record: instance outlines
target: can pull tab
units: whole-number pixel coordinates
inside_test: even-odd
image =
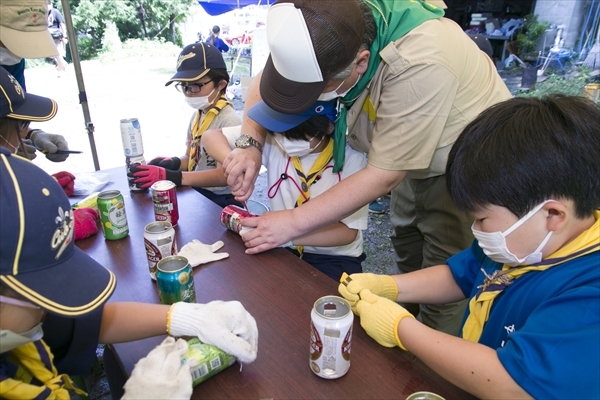
[[[324,305],[324,309],[323,314],[326,316],[333,316],[335,315],[337,311],[337,307],[336,304],[332,303],[327,303],[325,304]]]

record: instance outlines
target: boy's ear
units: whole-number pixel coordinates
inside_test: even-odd
[[[334,123],[331,121],[329,121],[329,125],[327,130],[327,134],[331,135],[332,134],[333,134],[335,127]]]
[[[572,210],[568,206],[561,202],[557,201],[553,201],[546,203],[542,208],[548,212],[547,223],[547,229],[551,231],[560,231],[564,226],[569,218],[572,218]]]
[[[370,57],[370,51],[368,50],[364,50],[359,53],[359,54],[357,58],[356,67],[357,72],[360,74],[364,74],[367,70]]]

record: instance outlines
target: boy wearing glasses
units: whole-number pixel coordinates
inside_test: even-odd
[[[262,155],[262,163],[267,167],[268,195],[272,211],[296,208],[316,197],[349,176],[364,168],[367,156],[347,146],[343,171],[333,173],[333,129],[337,114],[337,101],[316,102],[302,113],[294,115],[278,113],[261,101],[248,110],[248,116],[265,128],[268,132]],[[340,220],[294,239],[287,244],[288,249],[325,274],[338,281],[343,273],[362,272],[361,264],[364,259],[362,230],[367,229],[368,217],[367,205]],[[241,134],[241,126],[207,132],[203,139],[204,144],[209,152],[218,160],[222,160],[236,147],[247,138]]]
[[[194,110],[188,130],[186,154],[180,157],[156,157],[146,165],[138,165],[132,169],[131,175],[136,178],[135,183],[142,188],[148,188],[158,180],[170,180],[178,186],[191,186],[221,207],[231,204],[241,205],[233,197],[225,179],[221,165],[208,155],[201,145],[200,138],[206,130],[238,125],[242,122],[237,115],[232,104],[224,97],[230,78],[221,53],[212,45],[205,43],[195,43],[184,47],[177,60],[177,73],[166,83],[166,87],[175,81],[175,88],[182,93],[184,100]]]

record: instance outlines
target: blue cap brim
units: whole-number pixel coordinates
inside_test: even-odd
[[[314,103],[306,110],[301,113],[295,114],[287,114],[276,111],[270,107],[262,100],[248,110],[248,116],[257,123],[266,129],[273,132],[284,132],[297,126],[314,116],[319,115],[324,115],[334,122],[337,115],[337,101],[318,102]]]

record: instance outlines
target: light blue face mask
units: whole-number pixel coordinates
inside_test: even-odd
[[[1,65],[11,66],[20,63],[22,59],[23,58],[16,55],[6,48],[4,47],[0,47],[0,65]]]
[[[358,82],[361,78],[362,76],[360,73],[356,81],[352,86],[342,93],[338,94],[337,91],[344,83],[347,80],[342,81],[338,87],[332,91],[323,93],[319,96],[318,101],[329,101],[339,97],[344,97]]]
[[[29,330],[23,333],[16,333],[10,330],[0,329],[0,354],[7,352],[30,342],[33,342],[39,340],[43,337],[42,323],[41,322]]]

